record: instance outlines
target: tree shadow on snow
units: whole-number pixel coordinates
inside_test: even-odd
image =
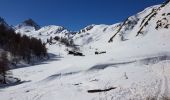
[[[64,57],[61,57],[61,56],[50,53],[48,53],[48,56],[50,56],[46,59],[41,60],[35,63],[29,64],[20,64],[14,67],[14,69],[17,69],[27,67],[39,65],[48,64],[51,62],[55,61],[59,61]]]
[[[14,83],[4,84],[0,84],[0,89],[8,88],[14,86],[25,83],[29,82],[31,81],[18,81]]]
[[[152,56],[147,56],[143,58],[139,59],[135,59],[131,61],[125,62],[110,63],[109,64],[105,63],[107,64],[98,64],[93,66],[86,71],[102,70],[105,69],[109,67],[115,67],[116,68],[120,66],[121,65],[125,65],[133,63],[137,63],[141,65],[145,65],[154,64],[158,63],[162,61],[166,61],[170,60],[170,53],[163,53],[161,54],[157,55],[159,54]]]
[[[61,73],[58,73],[50,76],[41,81],[41,82],[44,81],[46,81],[44,82],[55,80],[53,79],[64,77],[77,74],[81,72],[82,71],[76,71],[74,72]]]
[[[136,61],[131,61],[129,62],[123,62],[115,63],[105,64],[101,64],[95,65],[88,69],[87,71],[101,70],[105,69],[109,67],[113,67],[117,68],[118,66],[123,65],[134,63]]]

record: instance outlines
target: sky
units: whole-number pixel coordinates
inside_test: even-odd
[[[154,5],[159,4],[165,1],[166,0],[0,0],[0,17],[4,18],[8,24],[13,25],[20,23],[29,18],[31,18],[41,26],[50,25],[56,25],[63,26],[73,31],[77,31],[83,28],[88,25],[95,24],[112,24],[120,22],[124,20],[128,17],[137,13],[141,11],[145,8]]]

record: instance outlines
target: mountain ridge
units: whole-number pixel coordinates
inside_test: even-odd
[[[145,36],[148,32],[151,29],[152,29],[150,33],[152,33],[152,31],[156,31],[156,29],[158,33],[158,28],[163,27],[169,27],[169,14],[168,10],[161,12],[161,9],[167,9],[170,5],[169,1],[165,2],[165,3],[145,8],[144,10],[127,18],[125,21],[111,25],[100,24],[98,25],[93,24],[89,25],[82,29],[76,32],[71,31],[62,26],[52,25],[51,25],[40,27],[36,23],[36,22],[31,19],[29,19],[20,24],[17,25],[14,29],[17,33],[20,33],[24,35],[32,36],[40,39],[44,41],[43,42],[47,43],[48,40],[53,41],[53,43],[54,43],[58,42],[54,39],[60,38],[64,38],[69,40],[67,41],[74,41],[75,44],[83,47],[98,44],[107,44],[113,42],[114,39],[115,43],[119,41],[123,41],[132,40],[138,37]],[[165,22],[163,21],[167,21],[165,26],[160,26]],[[160,19],[157,17],[168,17]],[[158,25],[151,28],[149,28],[153,25]],[[157,22],[153,21],[157,19]],[[19,25],[23,26],[19,28]],[[40,28],[36,28],[37,25]],[[166,12],[165,16],[164,12]],[[95,45],[98,47],[100,46]]]

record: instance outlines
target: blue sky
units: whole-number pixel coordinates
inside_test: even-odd
[[[14,25],[18,24],[26,19],[31,18],[37,22],[38,24],[42,26],[47,25],[60,25],[74,31],[78,30],[88,25],[93,24],[113,24],[122,21],[128,17],[140,11],[149,6],[150,6],[162,3],[165,0],[0,0],[0,16],[4,18],[9,24]]]

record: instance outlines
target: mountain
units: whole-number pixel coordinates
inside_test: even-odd
[[[72,33],[68,30],[65,28],[61,26],[51,25],[43,27],[35,32],[37,35],[37,32],[39,36],[37,36],[43,39],[46,39],[44,38],[49,39],[50,39],[51,36],[53,38],[57,36],[61,38],[62,37],[64,37],[68,39],[72,37]]]
[[[110,42],[111,42],[117,37],[121,38],[122,41],[128,40],[132,38],[134,38],[138,36],[145,36],[145,35],[153,33],[154,30],[157,34],[158,32],[159,34],[160,30],[168,30],[170,26],[169,27],[170,18],[169,20],[170,13],[169,9],[170,11],[169,5],[170,7],[169,0],[166,0],[168,1],[161,5],[159,5],[153,6],[148,8],[141,12],[135,15],[130,17],[124,21],[120,28],[119,29],[113,36],[109,41]]]
[[[34,37],[38,39],[41,39],[43,43],[44,43],[48,44],[46,46],[48,47],[48,51],[57,51],[59,55],[60,54],[67,54],[67,51],[64,51],[68,48],[73,48],[68,45],[72,45],[71,42],[72,44],[72,39],[75,33],[76,32],[72,32],[65,28],[61,26],[51,25],[46,26],[42,27],[39,27],[39,25],[35,23],[36,22],[31,19],[24,21],[23,23],[19,24],[18,25],[14,27],[15,32],[20,34],[29,36],[30,37]],[[55,50],[52,49],[56,48],[55,49]]]
[[[97,44],[106,42],[104,43],[108,43],[107,42],[112,35],[113,32],[117,30],[120,25],[120,23],[116,23],[118,24],[108,25],[103,25],[105,24],[97,25],[90,25],[86,27],[83,29],[82,29],[78,32],[77,32],[73,38],[74,42],[79,45],[86,45],[91,43],[95,43]]]
[[[65,28],[61,26],[52,25],[41,27],[43,28],[37,29],[34,27],[37,25],[29,25],[29,29],[27,24],[22,25],[22,23],[18,25],[15,27],[16,32],[20,32],[34,37],[39,38],[45,42],[49,41],[51,39],[52,43],[56,43],[55,37],[58,38],[67,38],[69,42],[74,40],[74,44],[80,46],[81,51],[87,52],[88,51],[83,49],[87,48],[85,49],[92,48],[90,51],[93,52],[98,49],[101,50],[105,50],[109,49],[109,46],[114,44],[123,42],[127,41],[138,41],[142,40],[137,38],[142,37],[149,37],[146,35],[150,35],[158,33],[162,30],[166,31],[169,26],[169,2],[166,2],[166,3],[149,7],[138,13],[132,16],[128,17],[125,21],[111,25],[103,25],[105,24],[98,25],[94,25],[96,24],[89,25],[79,31],[75,32],[72,32]],[[20,25],[22,26],[22,28],[18,27]],[[156,36],[157,35],[150,37],[152,38]],[[112,48],[110,47],[111,50],[113,48],[113,45]],[[145,40],[144,38],[143,41]]]
[[[147,8],[141,12],[138,13],[138,14],[128,17],[124,22],[116,23],[118,24],[108,25],[90,25],[86,27],[78,32],[77,33],[74,38],[75,38],[75,41],[79,41],[79,44],[89,44],[91,39],[91,41],[92,42],[99,41],[103,42],[103,40],[99,38],[105,38],[105,45],[107,41],[112,42],[113,40],[113,38],[117,38],[117,40],[125,41],[136,37],[137,33],[141,28],[143,24],[147,19],[147,18],[151,16],[148,15],[152,15],[152,14],[155,9],[159,9],[161,5],[155,5],[157,6],[152,6]],[[80,43],[80,41],[84,42],[85,43]],[[109,36],[104,36],[107,35]],[[94,38],[92,39],[90,38]]]
[[[2,50],[6,52],[6,53],[10,53],[7,55],[9,55],[10,63],[13,63],[14,66],[12,67],[18,67],[14,65],[17,65],[21,60],[23,64],[26,63],[32,63],[36,62],[45,58],[47,58],[47,52],[45,44],[41,42],[42,41],[34,37],[30,37],[25,35],[26,36],[21,36],[21,35],[16,33],[13,29],[12,27],[8,26],[4,20],[1,20],[0,29],[0,49],[4,49]],[[0,54],[1,56],[1,51]]]
[[[10,28],[11,28],[6,22],[3,18],[0,17],[0,25],[4,25],[5,27],[9,29]]]
[[[138,13],[125,19],[125,21],[111,25],[106,25],[102,24],[98,25],[93,24],[86,27],[77,32],[72,32],[63,27],[52,25],[43,27],[37,30],[34,28],[28,32],[23,30],[22,35],[25,34],[31,37],[41,38],[46,44],[51,58],[47,61],[33,66],[11,70],[13,72],[13,76],[20,78],[21,82],[19,84],[10,86],[6,88],[1,88],[1,99],[6,100],[52,100],[74,100],[169,100],[170,92],[170,33],[170,2],[168,1],[159,5],[149,7]],[[74,45],[67,45],[66,40],[73,40],[75,46],[78,46],[78,50],[86,56],[75,56],[67,54],[68,48]],[[64,40],[66,44],[61,43]],[[75,48],[71,51],[77,50]],[[20,29],[16,29],[17,32]]]
[[[166,47],[168,48],[169,47],[167,43],[168,43],[168,35],[170,28],[170,4],[168,0],[167,2],[166,2],[162,4],[149,7],[138,13],[134,15],[129,17],[123,22],[111,25],[92,25],[88,26],[76,33],[76,34],[73,38],[75,43],[80,45],[85,48],[84,52],[90,52],[86,50],[90,50],[92,52],[93,52],[97,50],[106,51],[111,51],[108,49],[120,51],[119,47],[124,48],[122,51],[122,53],[124,49],[137,50],[137,52],[141,52],[146,48],[156,48],[160,50],[161,48],[157,46],[164,45],[162,48],[168,46]],[[121,46],[121,44],[128,45],[127,49],[126,46],[122,47]],[[140,44],[145,44],[143,43],[147,43],[147,45],[142,45]],[[162,36],[162,39],[157,39]],[[168,50],[168,49],[165,49],[165,51]],[[153,41],[155,42],[150,42]],[[141,50],[138,49],[140,48]]]
[[[41,38],[43,41],[45,36],[45,38],[48,38],[57,36],[64,37],[70,37],[68,33],[72,33],[65,28],[61,26],[52,25],[41,27],[34,21],[31,19],[27,19],[29,20],[26,20],[20,24],[16,25],[14,28],[17,33],[25,34],[29,36],[32,36]]]
[[[169,1],[166,2],[162,4],[149,7],[138,13],[132,16],[128,17],[125,21],[111,25],[103,25],[105,24],[98,25],[94,25],[96,24],[89,25],[79,31],[75,32],[70,31],[67,29],[61,26],[52,25],[46,26],[40,28],[38,24],[37,24],[31,19],[29,19],[20,24],[15,27],[16,33],[20,32],[21,34],[25,34],[28,36],[32,36],[40,39],[44,42],[46,43],[50,41],[50,45],[54,44],[56,47],[56,44],[61,43],[61,42],[57,40],[62,38],[69,40],[67,44],[72,41],[74,42],[74,45],[76,45],[80,46],[81,51],[86,52],[88,51],[83,49],[87,48],[85,49],[92,48],[90,51],[93,52],[98,49],[101,50],[105,50],[114,48],[114,46],[109,47],[111,46],[110,45],[118,44],[122,42],[127,43],[130,41],[145,41],[145,38],[151,38],[153,39],[160,31],[164,31],[164,32],[168,31],[169,27]],[[140,39],[138,38],[143,38],[144,39]]]
[[[40,27],[36,22],[31,19],[29,19],[25,20],[21,25],[20,23],[20,27],[25,26],[31,26],[35,28],[35,30],[41,29],[40,28]]]
[[[40,27],[36,22],[31,19],[28,19],[19,24],[14,27],[14,28],[16,31],[16,33],[26,34],[27,33],[38,30],[39,28],[40,30]]]
[[[4,20],[4,19],[0,17],[0,24],[7,24]]]

